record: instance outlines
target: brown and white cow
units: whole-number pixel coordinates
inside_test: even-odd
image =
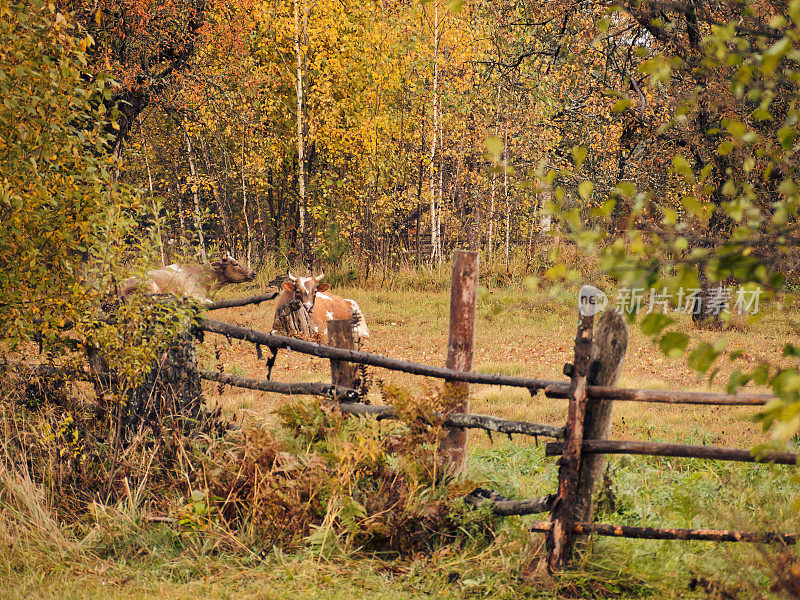
[[[329,289],[329,284],[320,282],[324,276],[324,272],[317,277],[296,277],[289,272],[288,279],[282,285],[282,291],[278,298],[273,328],[278,331],[282,331],[282,325],[278,315],[280,308],[296,300],[302,303],[309,315],[313,334],[319,334],[323,340],[327,340],[328,321],[343,319],[354,319],[354,334],[358,337],[365,338],[369,337],[369,331],[360,308],[356,301],[327,293]]]
[[[252,281],[255,277],[255,272],[241,264],[231,256],[227,255],[208,264],[196,265],[172,264],[168,266],[148,271],[145,280],[133,277],[124,281],[120,288],[121,296],[126,297],[137,291],[148,294],[170,294],[190,297],[200,302],[211,302],[210,298],[222,287],[226,285]]]

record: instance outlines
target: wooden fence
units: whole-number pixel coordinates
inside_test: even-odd
[[[754,455],[746,450],[676,444],[608,440],[613,401],[626,401],[705,405],[762,406],[773,397],[766,394],[725,394],[616,388],[627,346],[627,330],[624,320],[614,311],[603,312],[595,329],[594,314],[579,315],[573,362],[564,366],[570,382],[477,373],[471,371],[473,336],[479,256],[471,252],[454,252],[450,324],[446,369],[354,350],[351,335],[336,335],[336,330],[351,330],[350,321],[331,322],[333,345],[323,345],[300,339],[259,331],[211,319],[200,319],[199,329],[254,343],[260,357],[262,345],[271,348],[273,361],[280,348],[331,360],[332,383],[286,383],[237,377],[221,373],[200,372],[202,378],[251,389],[287,394],[315,394],[337,399],[343,413],[383,419],[397,417],[393,409],[356,403],[355,370],[341,371],[344,364],[360,364],[445,380],[447,386],[460,386],[463,400],[456,410],[440,416],[444,425],[452,429],[446,445],[455,472],[463,465],[466,447],[465,428],[474,428],[503,433],[550,437],[559,441],[546,444],[546,456],[560,456],[557,492],[539,499],[516,501],[495,497],[484,499],[498,515],[550,513],[550,520],[533,523],[531,530],[545,533],[549,570],[559,570],[569,559],[574,536],[593,535],[654,539],[795,543],[796,534],[697,529],[669,529],[593,523],[593,495],[607,454],[629,454],[797,464],[796,453],[771,452]],[[469,413],[468,385],[474,383],[526,388],[533,397],[541,390],[546,397],[569,399],[567,419],[564,427],[508,420]],[[212,304],[208,309],[238,306],[271,299],[274,295],[266,294],[249,299]]]

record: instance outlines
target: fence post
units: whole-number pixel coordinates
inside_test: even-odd
[[[595,330],[588,384],[602,386],[616,386],[623,367],[628,340],[628,330],[624,319],[616,310],[607,310],[599,319]],[[582,458],[579,471],[575,515],[576,521],[590,523],[594,515],[594,493],[596,484],[600,477],[606,461],[605,454],[589,454]],[[589,398],[586,405],[583,440],[607,439],[610,430],[613,401]]]
[[[472,368],[474,330],[479,268],[479,253],[470,251],[456,250],[453,254],[449,331],[446,367],[452,369],[468,371]],[[450,428],[442,438],[442,451],[450,468],[451,474],[458,474],[464,469],[466,456],[467,430],[462,428]],[[464,413],[469,412],[469,384],[464,382],[455,382],[447,381],[445,385],[445,394],[448,400],[445,413],[459,412]]]
[[[328,321],[328,344],[334,347],[348,349],[355,349],[352,319],[342,319]],[[353,389],[357,388],[357,368],[355,364],[333,359],[331,359],[331,381],[333,385]]]
[[[548,552],[548,567],[550,571],[557,571],[568,559],[572,540],[572,531],[575,521],[576,495],[583,437],[584,418],[586,403],[586,390],[589,374],[593,332],[594,310],[584,311],[583,306],[595,306],[596,289],[584,285],[580,292],[579,305],[581,309],[579,315],[579,322],[574,349],[574,361],[572,367],[568,414],[566,426],[566,438],[563,455],[560,461],[558,490],[551,512],[552,528],[547,532],[546,545]]]

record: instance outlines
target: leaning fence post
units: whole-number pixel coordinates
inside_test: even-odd
[[[588,385],[609,386],[616,386],[623,367],[628,340],[628,332],[624,318],[616,310],[607,310],[599,319],[594,334]],[[576,521],[590,523],[594,515],[594,493],[596,484],[600,477],[607,458],[604,454],[588,454],[582,457],[579,471],[575,514]],[[608,439],[610,429],[613,400],[589,398],[586,405],[583,440]]]
[[[353,323],[351,319],[342,319],[328,321],[328,344],[334,347],[348,349],[355,349],[353,330]],[[343,387],[354,390],[357,386],[357,368],[355,364],[333,359],[331,359],[331,381],[334,386]]]
[[[580,463],[586,401],[586,390],[589,373],[592,345],[594,310],[585,310],[586,306],[595,307],[597,289],[590,286],[583,286],[580,291],[579,302],[580,311],[578,328],[574,349],[574,359],[572,367],[568,415],[565,429],[566,435],[564,450],[560,463],[558,488],[551,512],[552,526],[547,534],[546,545],[548,552],[548,568],[552,571],[558,570],[567,560],[571,546],[573,528],[575,521],[576,493],[578,485],[578,474]]]
[[[475,252],[456,250],[453,254],[449,331],[446,367],[468,372],[472,367],[474,330],[479,268],[479,254]],[[464,469],[466,457],[467,431],[462,428],[450,428],[444,436],[442,443],[442,451],[449,465],[451,474],[457,474]],[[469,383],[447,381],[445,385],[445,395],[449,401],[444,414],[455,412],[469,413]]]

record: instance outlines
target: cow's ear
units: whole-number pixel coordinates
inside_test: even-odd
[[[213,261],[211,264],[212,269],[218,272],[220,272],[224,270],[225,266],[223,262],[218,260],[217,261]]]
[[[282,288],[287,291],[294,291],[295,289],[295,284],[290,281],[284,281],[282,285]]]
[[[330,287],[328,283],[319,283],[316,288],[318,292],[323,292],[328,291]]]

